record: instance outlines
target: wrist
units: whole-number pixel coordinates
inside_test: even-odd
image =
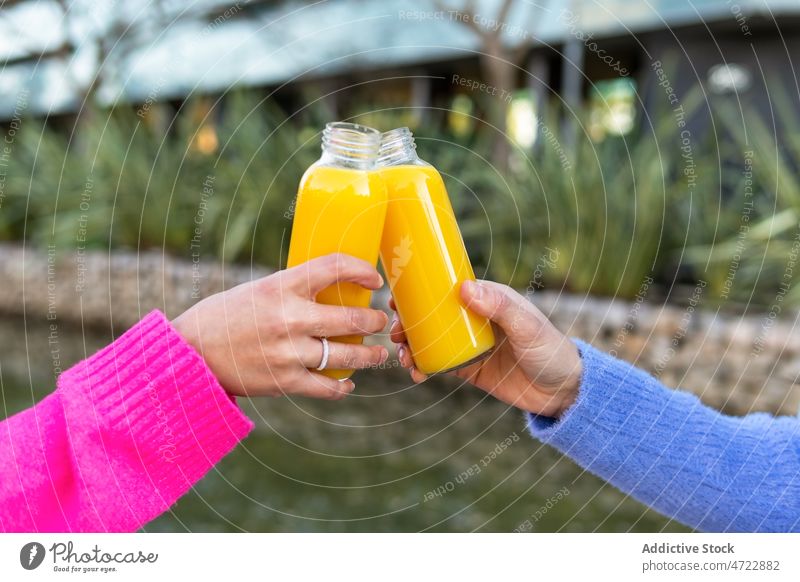
[[[572,344],[574,355],[570,358],[569,371],[562,385],[557,392],[558,396],[558,404],[553,415],[554,418],[558,418],[564,414],[575,402],[579,392],[583,374],[583,363],[578,347]]]
[[[557,410],[555,417],[559,418],[576,402],[580,386],[580,375],[578,375],[576,379],[570,381],[569,385],[565,386],[561,391],[561,399],[559,408]]]
[[[183,313],[171,321],[173,327],[182,339],[199,353],[200,353],[200,348],[199,343],[197,340],[197,323],[195,318],[190,317],[192,311],[190,310]]]

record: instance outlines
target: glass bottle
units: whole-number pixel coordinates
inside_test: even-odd
[[[380,256],[416,367],[426,374],[446,372],[474,363],[489,354],[496,344],[490,321],[467,310],[460,298],[460,288],[463,281],[476,279],[442,178],[436,168],[418,158],[413,134],[404,126],[382,134],[377,170],[387,187],[388,203],[381,245]]]
[[[357,124],[336,122],[327,124],[322,134],[322,157],[303,174],[298,190],[288,256],[288,267],[292,267],[318,257],[334,253],[346,253],[376,265],[378,259],[381,234],[385,217],[387,193],[381,178],[375,170],[381,135],[377,130]],[[331,305],[368,307],[372,292],[355,284],[344,282],[332,286],[319,293],[316,298],[318,302]],[[364,337],[355,335],[329,338],[330,342],[361,343]],[[344,379],[350,376],[354,370],[332,370],[321,372],[333,378]]]

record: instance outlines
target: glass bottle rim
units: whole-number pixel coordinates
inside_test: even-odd
[[[419,161],[418,160],[415,141],[412,131],[407,127],[403,126],[384,132],[381,137],[381,142],[378,154],[378,166],[388,166]]]
[[[376,129],[364,125],[348,122],[337,121],[326,124],[322,136],[322,145],[323,157],[328,156],[336,163],[343,166],[364,169],[372,167],[376,163],[380,146],[381,133]]]

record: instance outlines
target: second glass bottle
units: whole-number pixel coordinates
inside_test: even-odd
[[[378,159],[378,172],[386,185],[388,201],[380,252],[383,268],[388,280],[416,367],[425,374],[441,373],[468,365],[488,355],[496,344],[490,322],[467,309],[459,297],[462,282],[475,278],[442,177],[434,167],[418,158],[412,132],[407,128],[399,128],[383,133]]]

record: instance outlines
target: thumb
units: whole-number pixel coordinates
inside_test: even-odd
[[[468,308],[477,314],[486,317],[499,326],[510,340],[515,344],[524,345],[541,338],[541,334],[552,327],[546,317],[524,297],[509,286],[490,281],[465,281],[461,288],[461,296]]]
[[[461,296],[468,308],[477,314],[486,317],[501,327],[508,333],[516,326],[515,322],[524,319],[526,306],[522,302],[528,303],[519,294],[507,286],[489,281],[465,281],[461,288]]]

